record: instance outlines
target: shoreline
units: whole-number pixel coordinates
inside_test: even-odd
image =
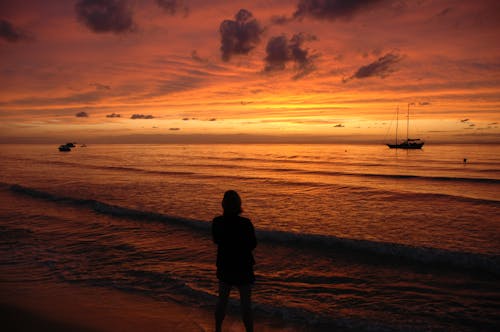
[[[0,318],[3,322],[2,327],[9,331],[56,331],[94,332],[177,331],[187,332],[196,331],[213,331],[213,315],[210,308],[192,307],[171,301],[158,301],[143,295],[128,293],[112,289],[46,281],[30,283],[0,280]],[[298,332],[304,330],[276,319],[264,319],[255,317],[255,331],[272,332],[279,331]],[[244,328],[239,316],[229,310],[224,325],[224,331],[243,332]]]
[[[191,308],[171,302],[165,302],[155,301],[147,297],[105,288],[43,281],[43,283],[1,282],[0,289],[2,296],[0,303],[3,316],[9,313],[16,314],[16,317],[8,317],[6,321],[13,325],[9,330],[16,331],[31,331],[34,323],[37,330],[48,331],[99,331],[103,332],[120,331],[153,331],[157,330],[172,331],[209,331],[212,323],[210,314],[201,309]]]

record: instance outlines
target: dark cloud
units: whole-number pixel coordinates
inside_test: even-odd
[[[466,118],[459,121],[465,125],[468,125],[468,127],[463,128],[465,129],[474,129],[472,128],[476,127],[476,123],[475,125],[469,118]]]
[[[387,53],[374,62],[359,68],[354,75],[353,74],[350,78],[344,79],[344,83],[354,78],[358,79],[362,79],[372,77],[377,77],[384,78],[397,70],[393,67],[402,60],[402,56],[396,53]]]
[[[342,124],[337,124],[333,126],[336,128],[341,128],[346,127]]]
[[[290,18],[284,15],[275,15],[270,18],[271,24],[278,25],[283,25],[288,23],[294,19],[292,18]]]
[[[426,101],[422,102],[419,102],[419,105],[422,106],[427,106],[431,105],[431,102],[427,102]]]
[[[27,33],[20,29],[15,27],[12,23],[6,20],[2,19],[0,19],[0,39],[4,39],[8,42],[14,43],[16,42],[29,40],[32,38]]]
[[[194,49],[191,53],[191,58],[196,61],[201,63],[205,63],[205,64],[209,62],[208,59],[200,57],[198,54],[199,53],[195,50]]]
[[[178,131],[181,129],[177,127],[173,127],[168,129],[171,131]]]
[[[152,119],[155,118],[151,115],[137,114],[133,114],[131,117],[131,119]]]
[[[177,92],[188,91],[201,86],[203,82],[203,78],[199,76],[191,75],[186,75],[184,76],[179,76],[164,80],[159,82],[158,86],[148,94],[144,95],[144,98],[148,97],[149,98],[158,96],[162,96]]]
[[[86,112],[82,111],[77,113],[74,115],[77,117],[87,117],[89,116]]]
[[[266,57],[265,59],[266,65],[264,70],[268,72],[270,71],[285,70],[287,62],[293,62],[298,72],[295,78],[298,78],[314,70],[313,60],[317,55],[310,55],[308,50],[301,47],[305,41],[317,40],[314,36],[304,34],[300,33],[301,34],[295,34],[289,41],[285,35],[272,37],[268,42],[266,49]]]
[[[435,16],[442,17],[447,15],[454,10],[453,9],[453,8],[449,7],[448,7],[444,9]]]
[[[265,71],[269,71],[276,70],[281,70],[285,69],[286,63],[291,60],[291,57],[287,39],[285,35],[273,37],[268,41],[266,48],[266,53],[267,55],[265,59],[266,63]]]
[[[211,118],[207,121],[213,122],[217,120],[216,118]]]
[[[171,15],[181,14],[185,16],[189,15],[189,8],[185,3],[183,0],[156,0],[157,5],[161,8],[167,13]]]
[[[107,118],[119,118],[122,116],[119,114],[114,113],[106,115]]]
[[[108,85],[106,85],[98,83],[91,83],[90,85],[95,87],[97,91],[111,90],[111,87]]]
[[[224,20],[220,25],[219,30],[221,38],[221,45],[220,49],[222,53],[222,59],[228,62],[233,55],[247,55],[260,41],[260,37],[263,32],[263,30],[257,20],[253,17],[252,13],[245,9],[241,9],[235,16],[235,20]]]
[[[132,12],[126,0],[79,0],[75,6],[78,20],[83,23],[94,32],[99,33],[103,33],[112,32],[116,34],[124,33],[133,31],[135,28]]]
[[[293,15],[293,18],[300,19],[306,16],[310,16],[318,19],[333,20],[341,18],[345,19],[349,19],[351,18],[360,12],[371,9],[380,3],[387,2],[387,0],[299,0],[296,11]]]

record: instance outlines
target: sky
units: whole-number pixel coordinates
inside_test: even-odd
[[[410,114],[410,136],[431,142],[500,142],[500,0],[456,1],[452,0],[281,0],[234,1],[203,0],[0,0],[0,143],[69,141],[127,143],[196,142],[381,142],[394,140],[397,117],[401,136],[406,136],[406,116]]]

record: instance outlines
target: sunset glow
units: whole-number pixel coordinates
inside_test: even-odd
[[[47,1],[27,0],[0,2],[0,142],[47,142],[71,140],[90,142],[267,142],[359,142],[384,142],[395,118],[396,107],[400,108],[400,119],[404,119],[407,104],[411,104],[412,130],[428,142],[500,142],[500,43],[500,3],[492,0],[462,1],[443,0],[437,1],[351,1],[349,5],[328,6],[309,0],[209,1],[196,0],[158,1],[109,0]]]

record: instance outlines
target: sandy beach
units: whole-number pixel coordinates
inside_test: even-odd
[[[0,286],[0,318],[2,322],[4,331],[67,331],[84,332],[99,331],[104,332],[119,331],[123,332],[142,331],[213,331],[212,313],[206,308],[192,308],[172,302],[157,301],[144,296],[131,294],[104,288],[96,288],[60,283],[49,283],[31,284],[1,281]],[[256,331],[301,331],[296,328],[277,321],[263,320],[256,317]],[[224,331],[245,331],[236,313],[229,313],[224,326]]]
[[[129,294],[102,288],[93,288],[55,283],[32,285],[34,284],[4,283],[1,286],[2,320],[8,324],[8,331],[31,331],[35,330],[52,331],[186,331],[201,331],[210,330],[211,317],[208,312],[183,307],[174,303],[166,303],[156,302],[145,297]]]

